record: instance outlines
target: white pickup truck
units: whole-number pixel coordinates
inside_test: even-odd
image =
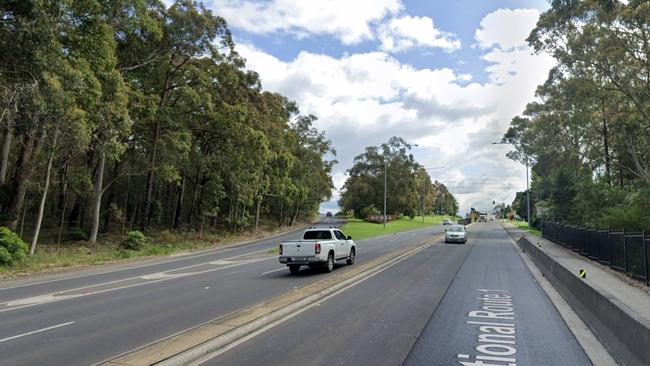
[[[312,227],[304,231],[302,240],[282,241],[279,247],[279,261],[288,266],[292,274],[298,273],[302,265],[306,265],[310,267],[322,267],[327,273],[333,270],[335,261],[345,259],[348,265],[354,264],[356,257],[356,246],[352,238],[335,228],[316,227]]]

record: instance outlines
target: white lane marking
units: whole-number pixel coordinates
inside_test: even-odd
[[[210,360],[215,358],[233,348],[257,336],[278,325],[287,321],[312,308],[318,306],[332,298],[349,289],[406,260],[416,254],[438,243],[440,240],[423,245],[422,247],[413,249],[409,252],[402,254],[400,259],[393,258],[391,263],[386,262],[384,267],[357,280],[336,290],[323,298],[313,303],[309,304],[278,319],[221,348],[215,352],[208,353],[196,360],[189,363],[189,365],[201,365]],[[294,286],[295,290],[299,286]]]
[[[164,279],[180,277],[192,274],[199,274],[204,273],[204,271],[175,274],[168,274],[168,272],[176,272],[204,265],[212,264],[223,265],[228,262],[228,266],[222,268],[229,268],[234,264],[232,263],[239,264],[252,263],[261,260],[265,260],[278,257],[275,256],[271,257],[246,261],[235,261],[220,263],[205,262],[172,269],[166,271],[153,273],[147,275],[135,276],[117,280],[98,283],[65,290],[56,292],[56,294],[60,294],[78,291],[91,288],[109,285],[122,282],[125,282],[136,279],[155,280],[165,277]],[[264,250],[233,256],[225,259],[232,259],[242,257],[242,256],[265,252]],[[8,302],[0,303],[0,306],[9,306],[10,303],[21,301],[23,299],[9,300]],[[29,298],[38,298],[42,296],[48,296],[53,294],[37,295]],[[2,309],[0,312],[2,312],[10,309]],[[43,301],[39,303],[45,303],[51,301]]]
[[[58,301],[70,298],[78,297],[81,296],[76,294],[70,295],[66,295],[56,296],[53,294],[49,294],[47,295],[38,296],[20,299],[8,302],[5,305],[8,307],[19,307],[35,305],[47,303],[54,301]]]
[[[25,298],[15,300],[5,303],[6,306],[15,306],[29,304],[41,303],[48,302],[54,299],[54,295],[52,294],[46,294],[48,295],[43,295]]]
[[[192,273],[170,274],[162,272],[160,273],[156,273],[149,275],[141,276],[140,278],[147,280],[164,279],[173,278],[177,278],[192,274],[194,273]]]
[[[270,238],[262,242],[240,245],[232,248],[220,249],[208,249],[207,252],[189,256],[179,256],[170,260],[166,260],[154,263],[146,264],[139,266],[137,265],[124,268],[120,268],[75,276],[66,277],[57,279],[43,281],[24,284],[6,287],[0,287],[0,292],[3,291],[12,289],[32,286],[57,282],[85,277],[98,276],[123,271],[141,269],[154,266],[174,263],[179,261],[200,258],[206,256],[214,255],[261,245],[267,245],[276,241],[281,241],[282,236],[275,238]],[[240,256],[253,254],[259,252],[266,252],[268,249],[263,249],[231,257],[232,258]],[[136,276],[129,279],[140,277]],[[179,269],[186,268],[184,267],[180,267]],[[290,236],[291,234],[286,235]]]
[[[45,328],[33,331],[2,339],[0,339],[0,343],[14,339],[34,334],[61,327],[75,323],[75,321],[71,321],[71,322],[64,323]]]
[[[0,309],[0,313],[24,308],[63,300],[99,294],[116,291],[133,287],[152,284],[171,279],[176,277],[165,277],[163,278],[157,279],[146,282],[137,283],[123,286],[96,291],[71,295],[58,296],[54,296],[52,300],[43,302],[26,304],[24,305],[11,307],[3,309]],[[201,271],[184,274],[182,277],[193,275],[198,275],[206,273],[218,271],[238,266],[245,263],[239,263],[226,266],[208,269]],[[268,258],[257,260],[258,261],[272,259],[277,259],[277,257],[272,257]],[[7,303],[3,303],[2,305],[7,305]]]
[[[179,253],[175,253],[168,256],[171,258],[178,257],[187,256],[192,254],[192,252],[181,252]]]
[[[264,275],[275,272],[285,270],[288,268],[286,267],[282,267],[284,268],[281,268],[273,270],[267,271],[262,273],[262,275]]]

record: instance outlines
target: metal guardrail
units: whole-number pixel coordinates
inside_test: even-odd
[[[629,274],[633,278],[644,282],[650,286],[650,238],[645,231],[639,232],[631,232],[622,230],[591,228],[548,222],[542,224],[543,237],[578,253],[584,256],[608,266],[613,269]]]

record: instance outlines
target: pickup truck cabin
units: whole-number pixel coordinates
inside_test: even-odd
[[[337,228],[313,227],[304,231],[302,240],[296,240],[284,241],[280,244],[279,251],[279,262],[287,265],[293,274],[298,273],[302,265],[321,268],[327,272],[331,272],[336,261],[344,260],[350,265],[354,263],[356,258],[356,246],[351,237],[347,236]]]

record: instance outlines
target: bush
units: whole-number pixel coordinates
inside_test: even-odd
[[[364,219],[372,215],[380,215],[381,213],[378,209],[373,206],[375,205],[371,205],[361,209],[358,213],[359,217],[358,218]]]
[[[166,243],[171,243],[179,241],[177,235],[172,232],[168,230],[164,230],[160,232],[156,238],[156,241]]]
[[[89,236],[89,235],[83,228],[79,227],[74,227],[69,230],[67,234],[69,240],[74,241],[84,241],[88,240]]]
[[[142,232],[138,231],[132,231],[127,234],[125,238],[120,244],[121,249],[140,251],[147,243],[147,238]]]
[[[21,240],[14,232],[5,227],[0,227],[0,265],[10,265],[22,262],[26,260],[28,251],[28,247],[26,243]]]

